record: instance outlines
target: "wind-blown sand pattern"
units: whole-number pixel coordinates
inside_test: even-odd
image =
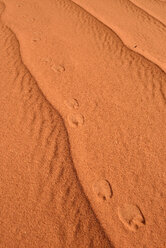
[[[19,43],[12,31],[0,22],[0,40],[1,62],[0,68],[1,82],[1,191],[1,233],[0,247],[54,247],[112,247],[95,216],[88,202],[77,177],[70,154],[68,136],[62,119],[56,110],[52,107],[39,89],[34,78],[22,62],[19,50]]]
[[[146,0],[129,0],[133,3],[144,10],[149,14],[157,19],[161,22],[166,25],[166,1],[164,0],[150,0],[152,1]]]
[[[78,4],[97,18],[109,27],[113,29],[130,49],[134,50],[144,56],[158,65],[164,70],[166,71],[166,55],[165,51],[166,35],[166,26],[159,20],[155,18],[157,14],[152,16],[147,13],[144,9],[137,7],[142,4],[140,2],[138,5],[132,4],[136,1],[122,0],[102,0],[104,1],[96,0],[91,1],[87,0],[71,0]]]
[[[166,134],[166,88],[165,61],[165,23],[159,9],[154,12],[147,6],[124,0],[110,1],[52,0],[34,1],[30,0],[14,1],[5,0],[6,9],[1,3],[0,46],[1,59],[0,70],[1,79],[0,132],[1,199],[0,204],[0,247],[59,247],[85,247],[150,248],[165,248],[166,214],[165,210],[166,176],[165,166],[166,158],[165,146]]]

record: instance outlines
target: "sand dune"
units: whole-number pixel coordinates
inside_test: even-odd
[[[0,22],[0,41],[1,63],[0,67],[1,83],[1,105],[0,109],[1,113],[0,127],[1,137],[1,204],[0,202],[1,212],[0,217],[1,221],[0,234],[1,234],[0,247],[64,247],[112,247],[95,216],[88,202],[77,177],[70,154],[68,136],[62,119],[58,113],[49,103],[38,87],[36,81],[22,62],[19,50],[19,43],[12,31]]]
[[[165,69],[165,26],[149,14],[128,1],[92,1],[76,0],[77,4],[70,0],[16,1],[5,0],[6,10],[2,13],[0,31],[0,47],[2,62],[0,66],[1,80],[1,103],[0,107],[1,115],[0,127],[1,137],[0,148],[1,170],[1,241],[2,247],[87,247],[148,248],[165,247],[165,175],[166,105],[166,75],[161,68]],[[112,9],[111,15],[108,9]]]
[[[144,10],[149,14],[156,18],[157,19],[161,22],[166,25],[166,1],[164,0],[165,1],[157,0],[150,0],[152,1],[144,0],[129,0],[133,3]]]
[[[147,7],[145,11],[134,4],[130,1],[126,0],[116,0],[118,1],[110,0],[102,0],[104,1],[96,0],[89,1],[87,0],[71,0],[90,13],[117,33],[127,47],[139,53],[158,65],[166,72],[166,56],[165,52],[166,34],[166,29],[165,25],[154,17],[161,12],[161,16],[165,9],[158,8],[158,13],[156,9],[156,11],[158,14],[151,16],[146,12],[149,8]],[[139,3],[138,6],[142,7],[141,3]]]

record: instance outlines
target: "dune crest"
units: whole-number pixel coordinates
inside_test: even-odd
[[[4,174],[10,172],[10,180],[5,180],[6,188],[11,190],[10,182],[12,181],[17,193],[18,198],[30,199],[27,204],[34,217],[34,221],[24,213],[16,213],[25,217],[25,224],[17,238],[26,240],[26,223],[34,228],[33,236],[39,244],[39,239],[45,238],[43,247],[47,246],[45,240],[52,240],[64,247],[69,247],[75,244],[79,247],[100,246],[110,246],[108,239],[118,248],[165,247],[165,167],[166,155],[165,151],[166,129],[166,74],[157,65],[138,53],[139,45],[133,41],[131,50],[120,40],[119,29],[125,33],[127,41],[131,41],[128,36],[137,37],[138,41],[145,41],[144,34],[147,40],[146,49],[158,61],[159,57],[164,60],[163,42],[165,38],[165,28],[157,21],[128,1],[102,1],[100,16],[106,19],[110,17],[109,7],[112,6],[112,17],[108,20],[116,26],[115,32],[96,18],[73,1],[65,0],[35,0],[13,1],[5,0],[6,10],[2,15],[3,22],[14,31],[19,41],[14,47],[20,49],[24,63],[31,72],[19,74],[12,69],[18,63],[13,63],[10,58],[1,71],[8,74],[11,67],[11,80],[20,83],[21,88],[14,87],[15,97],[7,87],[9,81],[4,78],[2,97],[4,103],[6,98],[10,104],[1,105],[1,111],[4,117],[1,122],[3,142],[1,146],[3,164],[20,170],[16,181],[13,178],[17,170],[12,173],[4,166]],[[9,198],[16,195],[11,191],[5,195],[6,205],[10,205]],[[24,174],[17,162],[26,158],[28,163],[22,163]],[[5,51],[3,43],[4,58],[13,46],[7,46]],[[16,205],[19,210],[20,202],[13,199],[11,208]],[[150,41],[149,31],[154,31],[155,40]],[[58,234],[56,241],[55,232],[49,233],[44,230],[52,230],[52,225]],[[137,211],[134,206],[124,206],[133,202],[142,212]],[[40,231],[34,227],[39,222],[41,227]],[[88,232],[88,236],[82,236],[82,230]],[[33,74],[39,87],[31,79]],[[70,152],[66,127],[70,138]],[[80,208],[76,209],[71,206],[78,204]],[[13,127],[9,133],[5,127]],[[11,209],[10,219],[15,217]],[[10,155],[5,156],[5,151],[10,151]],[[23,97],[18,98],[17,90]],[[17,51],[12,57],[15,61]],[[91,0],[86,3],[98,3]],[[157,42],[161,36],[161,44]],[[77,174],[73,172],[75,165]],[[21,99],[18,104],[15,99]],[[143,20],[147,25],[143,27]],[[143,42],[140,47],[145,48]],[[51,221],[54,214],[55,221]],[[71,161],[71,153],[74,165]],[[102,226],[106,234],[101,230]],[[126,27],[124,20],[128,23]],[[88,210],[90,206],[93,211]]]
[[[1,141],[0,146],[1,188],[0,217],[1,223],[0,232],[1,236],[0,245],[2,247],[52,247],[83,247],[113,247],[108,239],[94,214],[79,182],[72,160],[70,152],[70,146],[67,133],[62,118],[47,100],[39,88],[36,81],[25,66],[21,58],[19,50],[19,43],[14,33],[0,22],[0,50],[1,62],[0,66],[1,86],[0,97],[1,95],[0,113],[1,111],[0,127]],[[0,9],[5,8],[0,3]]]
[[[146,11],[148,13],[156,18],[160,21],[165,25],[166,25],[166,1],[164,0],[163,1],[157,0],[150,0],[152,1],[144,0],[130,0],[131,2],[135,4],[139,7]]]
[[[126,0],[116,0],[118,1],[110,0],[105,0],[101,2],[100,0],[94,0],[90,1],[86,0],[71,0],[80,6],[103,23],[109,27],[119,36],[126,46],[142,55],[159,66],[166,72],[166,55],[165,51],[166,35],[166,29],[165,25],[152,16],[148,15],[143,9],[139,8],[134,4],[130,1]]]

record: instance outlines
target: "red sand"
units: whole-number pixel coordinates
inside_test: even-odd
[[[104,248],[108,247],[123,248],[166,248],[166,216],[165,206],[166,172],[165,167],[166,159],[165,145],[166,137],[166,76],[164,71],[166,63],[165,47],[166,33],[163,11],[164,1],[152,1],[151,5],[146,1],[112,1],[52,0],[34,1],[30,0],[14,1],[5,0],[0,6],[1,19],[0,24],[0,74],[1,78],[0,103],[0,194],[0,248],[73,248]]]

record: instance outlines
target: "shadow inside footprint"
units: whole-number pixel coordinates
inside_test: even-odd
[[[143,215],[138,207],[138,206],[130,204],[124,204],[123,206],[118,208],[118,214],[119,218],[126,228],[130,230],[131,231],[137,231],[138,228],[144,225],[145,225],[145,220]]]
[[[104,202],[105,201],[109,201],[113,194],[112,189],[110,184],[107,180],[103,179],[99,181],[93,185],[93,190],[97,198],[98,199]]]
[[[79,114],[69,114],[67,117],[68,123],[70,127],[74,128],[81,127],[84,123],[84,119],[83,115]]]

